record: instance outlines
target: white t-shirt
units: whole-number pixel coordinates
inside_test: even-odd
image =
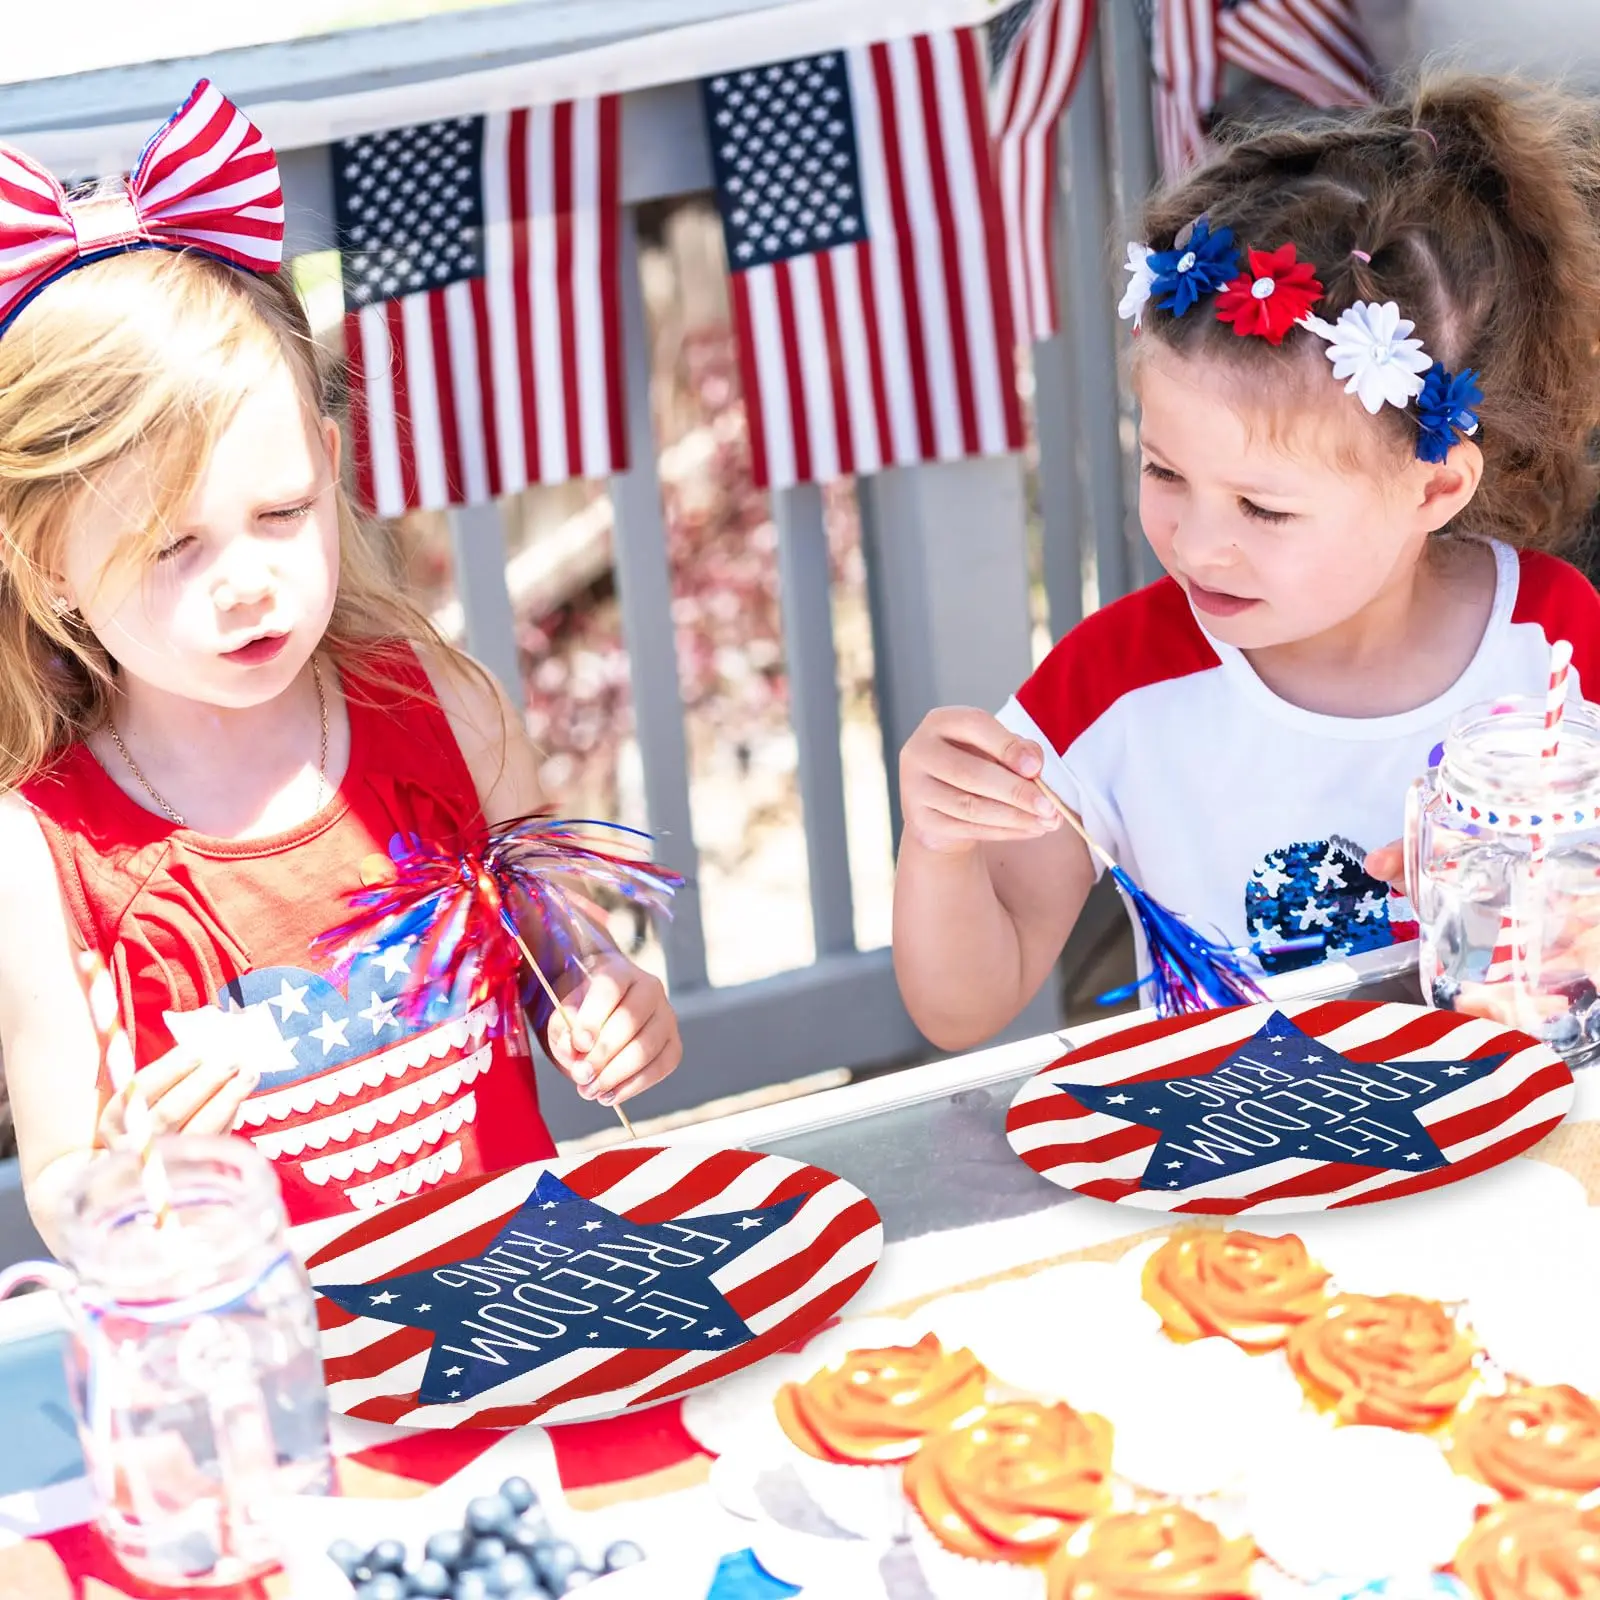
[[[1205,633],[1181,588],[1168,577],[1095,613],[1062,639],[999,716],[1009,729],[1042,745],[1045,778],[1142,889],[1236,947],[1254,947],[1271,973],[1416,937],[1414,914],[1405,900],[1361,870],[1364,854],[1401,837],[1407,789],[1437,760],[1446,730],[1463,708],[1515,694],[1545,695],[1552,641],[1566,637],[1576,650],[1569,695],[1600,682],[1600,595],[1577,569],[1550,555],[1496,545],[1497,587],[1492,613],[1474,658],[1450,690],[1421,707],[1396,715],[1359,719],[1313,713],[1282,700],[1261,681],[1240,651]],[[1321,937],[1321,947],[1270,953],[1283,943]]]

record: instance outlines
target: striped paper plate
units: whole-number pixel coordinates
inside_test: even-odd
[[[357,1419],[420,1428],[507,1428],[601,1417],[668,1400],[792,1345],[837,1313],[865,1282],[882,1254],[882,1226],[873,1204],[853,1186],[819,1168],[761,1153],[631,1145],[473,1179],[369,1213],[308,1224],[294,1236],[316,1290],[328,1400],[335,1410]]]
[[[1232,1008],[1142,1024],[1065,1055],[1024,1084],[1008,1112],[1007,1137],[1017,1155],[1049,1181],[1091,1197],[1172,1213],[1240,1214],[1331,1209],[1418,1193],[1490,1168],[1525,1150],[1555,1127],[1571,1107],[1575,1088],[1569,1068],[1551,1049],[1498,1023],[1407,1004],[1337,1001]]]

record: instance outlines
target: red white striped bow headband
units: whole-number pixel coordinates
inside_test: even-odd
[[[117,188],[71,199],[56,178],[18,150],[0,144],[0,335],[40,290],[75,268],[107,256],[140,249],[194,250],[254,273],[275,273],[281,264],[284,226],[283,198],[275,153],[252,122],[207,80],[202,79],[184,103],[148,141],[135,168]]]

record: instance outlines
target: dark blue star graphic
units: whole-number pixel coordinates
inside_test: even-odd
[[[418,1399],[427,1404],[463,1401],[573,1352],[642,1349],[694,1352],[731,1349],[755,1337],[712,1282],[712,1275],[789,1222],[806,1198],[802,1195],[765,1208],[651,1224],[637,1224],[577,1195],[550,1173],[542,1173],[533,1193],[482,1253],[440,1267],[357,1284],[316,1286],[318,1291],[350,1313],[431,1331],[434,1336]]]
[[[1424,1172],[1450,1164],[1416,1113],[1422,1107],[1488,1075],[1507,1059],[1506,1053],[1472,1059],[1368,1064],[1350,1061],[1275,1011],[1262,1030],[1215,1067],[1196,1073],[1111,1085],[1055,1084],[1087,1109],[1163,1131],[1140,1180],[1141,1189],[1169,1191],[1259,1168],[1284,1159],[1325,1160],[1400,1172]]]

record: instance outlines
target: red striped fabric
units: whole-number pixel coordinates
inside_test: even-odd
[[[1362,105],[1371,99],[1372,63],[1353,0],[1156,0],[1152,45],[1155,80],[1155,117],[1159,160],[1164,177],[1174,177],[1206,155],[1206,124],[1220,97],[1224,65],[1241,67],[1319,107]]]
[[[757,1152],[631,1147],[462,1182],[366,1216],[321,1223],[301,1232],[313,1284],[360,1282],[443,1266],[486,1248],[532,1190],[541,1169],[552,1172],[577,1193],[641,1225],[804,1199],[786,1225],[716,1273],[713,1281],[756,1338],[727,1351],[589,1350],[569,1354],[458,1405],[421,1405],[417,1393],[431,1332],[353,1315],[319,1298],[325,1374],[332,1408],[358,1420],[425,1429],[517,1427],[532,1421],[567,1422],[658,1405],[790,1345],[837,1313],[869,1276],[882,1250],[882,1228],[872,1204],[852,1186],[820,1169]]]
[[[479,503],[540,483],[607,476],[627,466],[620,313],[620,100],[604,97],[484,116],[480,171],[474,175],[482,210],[482,269],[470,278],[348,309],[345,319],[357,488],[364,502],[380,515]]]
[[[1143,1024],[1085,1047],[1046,1068],[1019,1091],[1007,1119],[1007,1139],[1024,1162],[1051,1181],[1088,1196],[1171,1213],[1236,1215],[1248,1212],[1332,1209],[1421,1192],[1498,1164],[1532,1146],[1559,1123],[1572,1104],[1572,1073],[1550,1049],[1497,1022],[1408,1005],[1339,1001],[1245,1007]],[[1421,1118],[1450,1165],[1413,1173],[1289,1155],[1255,1168],[1168,1192],[1141,1188],[1145,1164],[1162,1137],[1159,1130],[1087,1108],[1056,1085],[1066,1070],[1080,1083],[1124,1085],[1198,1073],[1222,1064],[1276,1012],[1354,1063],[1471,1059],[1505,1053],[1509,1058],[1488,1077],[1429,1102]]]
[[[990,117],[999,194],[1005,225],[1003,248],[1017,335],[1022,342],[1035,342],[1057,332],[1053,235],[1056,188],[1056,129],[1077,83],[1092,38],[1095,12],[1094,0],[1045,0],[1032,11],[1001,61],[990,92]]]

